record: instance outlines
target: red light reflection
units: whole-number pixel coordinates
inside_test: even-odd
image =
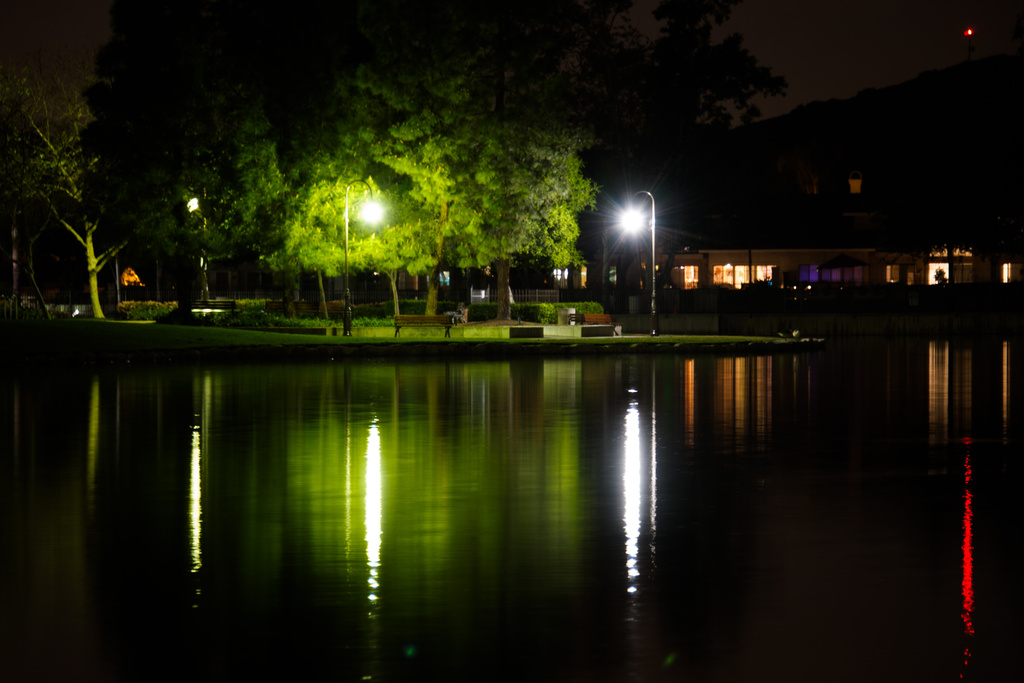
[[[973,521],[971,483],[972,471],[970,457],[970,449],[971,439],[963,439],[966,450],[964,464],[964,497],[963,538],[962,551],[963,555],[962,574],[962,617],[964,624],[964,632],[967,637],[973,636],[974,630],[971,616],[974,602],[973,579],[973,549],[972,526]],[[970,647],[965,645],[964,654],[964,665],[966,668],[970,658]]]

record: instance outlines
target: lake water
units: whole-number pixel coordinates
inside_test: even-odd
[[[803,681],[1019,680],[1024,679],[1019,511],[1024,433],[1024,339],[980,339],[838,340],[819,352],[746,357],[600,356],[488,360],[366,360],[323,364],[134,366],[65,369],[7,376],[0,387],[0,681],[262,680]]]

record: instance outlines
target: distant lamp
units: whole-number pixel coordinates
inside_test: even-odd
[[[971,55],[974,50],[972,43],[973,32],[973,28],[969,27],[964,31],[964,36],[966,37],[968,42],[967,55],[967,60],[970,61],[971,59]]]
[[[650,336],[658,336],[656,306],[656,277],[655,254],[655,201],[653,195],[646,191],[640,191],[633,196],[645,195],[650,198],[651,206],[649,217],[646,222],[651,234],[651,259],[650,263],[651,285],[651,311]],[[644,227],[645,217],[639,209],[631,208],[622,215],[621,224],[629,231],[634,232]]]
[[[187,202],[187,207],[190,213],[195,211],[199,209],[199,205],[198,198],[194,197]]]

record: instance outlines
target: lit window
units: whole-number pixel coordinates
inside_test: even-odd
[[[900,267],[899,265],[886,265],[886,283],[897,283],[900,281],[899,277]]]
[[[672,285],[677,288],[682,289],[694,289],[698,287],[699,271],[699,266],[675,266],[672,271],[671,277]]]
[[[586,288],[587,284],[587,269],[584,265],[580,270],[580,288]]]
[[[747,284],[750,282],[749,271],[749,266],[735,266],[734,284],[735,288],[740,288],[742,284]]]
[[[948,282],[949,274],[949,268],[947,263],[930,263],[928,273],[927,284],[943,284]]]
[[[771,265],[757,265],[755,268],[755,279],[759,282],[769,282],[773,281],[773,274],[777,266]]]
[[[691,266],[683,266],[684,282],[684,289],[696,289],[699,285],[699,270],[698,266],[691,265]]]
[[[818,266],[815,264],[801,264],[799,267],[799,281],[807,283],[815,283],[819,281]]]

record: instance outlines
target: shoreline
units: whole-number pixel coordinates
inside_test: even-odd
[[[688,355],[722,354],[741,355],[807,352],[824,348],[824,338],[751,337],[707,335],[688,335],[538,338],[480,337],[453,339],[430,337],[387,338],[314,336],[267,331],[251,332],[221,328],[165,326],[111,321],[27,322],[0,323],[0,365],[9,368],[39,369],[50,367],[184,363],[330,362],[351,359],[496,358],[654,353]]]

